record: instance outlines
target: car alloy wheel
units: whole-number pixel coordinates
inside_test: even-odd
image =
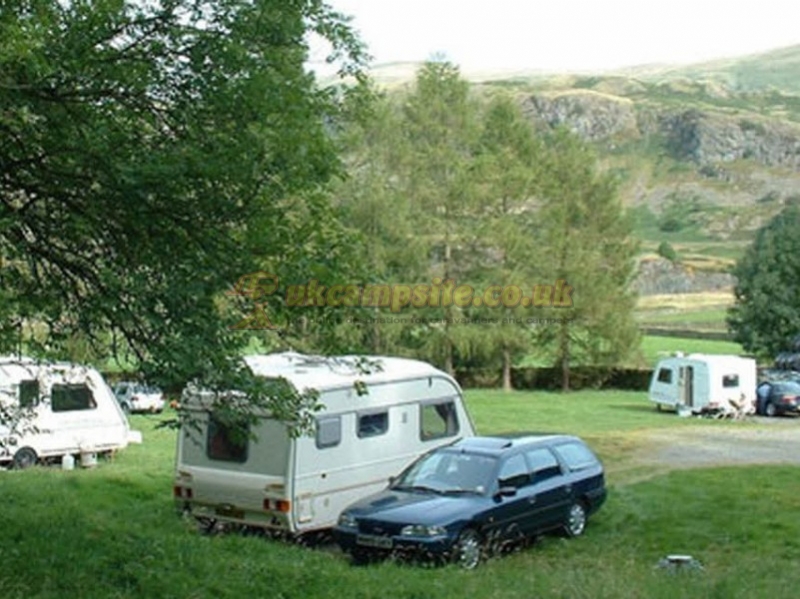
[[[767,402],[764,409],[765,415],[769,417],[773,417],[776,416],[777,411],[774,404],[771,402]]]
[[[571,506],[565,528],[565,529],[569,537],[575,537],[580,536],[585,530],[587,518],[585,508],[582,503],[576,502]]]
[[[469,570],[476,568],[479,564],[481,560],[483,551],[482,543],[480,537],[476,531],[471,529],[465,529],[459,536],[454,546],[454,561],[463,568]]]

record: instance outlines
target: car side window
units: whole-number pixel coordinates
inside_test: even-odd
[[[592,452],[584,445],[577,443],[566,443],[568,444],[559,445],[554,448],[567,465],[571,471],[576,471],[596,465],[598,463],[596,458]]]
[[[556,458],[550,450],[546,448],[539,448],[526,451],[525,456],[531,469],[531,476],[534,483],[554,477],[562,474],[561,468]]]
[[[500,487],[510,487],[519,488],[524,486],[530,482],[530,478],[526,462],[522,454],[516,454],[509,457],[501,466],[498,476],[498,483]]]

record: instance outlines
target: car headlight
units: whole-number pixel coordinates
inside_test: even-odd
[[[407,525],[401,529],[401,535],[404,536],[433,537],[446,535],[446,531],[444,527],[438,526],[414,525]]]
[[[356,518],[352,515],[348,513],[342,513],[338,519],[338,526],[345,528],[357,528],[357,522]]]

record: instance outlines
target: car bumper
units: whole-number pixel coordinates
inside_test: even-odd
[[[352,529],[336,526],[333,531],[334,537],[342,550],[347,553],[361,552],[380,553],[405,553],[417,555],[436,557],[445,556],[451,551],[454,539],[449,536],[421,537],[400,535],[373,535],[361,534]]]
[[[165,402],[162,400],[156,400],[140,399],[131,402],[131,410],[137,412],[157,412],[163,410]]]

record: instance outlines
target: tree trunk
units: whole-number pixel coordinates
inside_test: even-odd
[[[452,311],[452,304],[445,307],[445,372],[451,376],[455,377],[453,354],[453,345],[451,335],[451,326],[453,314]],[[443,282],[449,281],[450,271],[451,249],[449,231],[449,225],[446,225],[445,234],[444,274]]]
[[[559,358],[562,375],[562,391],[564,392],[569,391],[570,386],[569,343],[569,332],[568,325],[564,322],[562,322],[560,327]]]
[[[508,348],[503,347],[503,370],[502,379],[503,388],[504,392],[509,392],[513,390],[511,378],[511,354]]]

